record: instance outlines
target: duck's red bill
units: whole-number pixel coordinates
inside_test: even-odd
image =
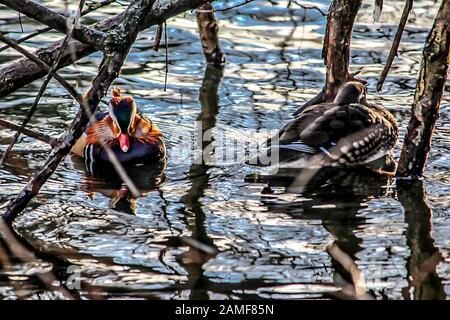
[[[127,152],[129,150],[130,146],[129,136],[128,134],[124,134],[120,133],[119,138],[120,147],[123,152]]]

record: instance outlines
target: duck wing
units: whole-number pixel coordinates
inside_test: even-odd
[[[370,161],[385,154],[390,145],[390,141],[392,134],[391,129],[386,120],[368,107],[360,104],[338,105],[331,103],[307,107],[296,119],[289,123],[281,130],[279,135],[278,146],[285,149],[296,150],[307,153],[323,153],[329,161],[342,163],[358,163]]]

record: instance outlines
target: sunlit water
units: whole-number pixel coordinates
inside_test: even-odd
[[[0,269],[0,298],[61,299],[35,276],[50,271],[62,282],[79,275],[81,288],[72,291],[77,297],[128,298],[186,299],[191,298],[230,299],[263,298],[301,299],[352,297],[351,277],[342,265],[335,250],[351,258],[361,271],[365,296],[377,299],[416,299],[445,298],[450,295],[450,155],[450,107],[447,89],[427,166],[425,184],[427,200],[407,189],[397,188],[395,181],[365,173],[345,172],[320,173],[311,187],[301,190],[292,185],[292,174],[281,172],[274,177],[259,179],[257,174],[265,169],[245,165],[240,157],[225,161],[217,157],[205,164],[194,164],[194,157],[182,157],[190,152],[191,140],[199,120],[204,129],[212,129],[213,145],[238,153],[242,142],[257,140],[261,142],[290,119],[292,112],[317,93],[325,82],[321,50],[326,20],[318,10],[305,10],[293,3],[287,9],[287,2],[256,1],[250,4],[217,14],[220,20],[220,36],[227,60],[222,76],[220,70],[206,69],[194,14],[190,12],[168,21],[169,69],[167,89],[164,93],[165,63],[164,44],[158,52],[152,51],[154,28],[140,34],[115,85],[135,97],[141,110],[159,125],[165,135],[169,158],[163,174],[137,172],[135,178],[143,196],[133,200],[121,184],[89,177],[78,160],[68,156],[28,208],[14,222],[15,231],[36,251],[37,261],[25,263],[12,256],[11,266]],[[416,1],[396,59],[381,93],[375,94],[376,82],[387,56],[404,1],[386,2],[380,23],[372,23],[372,0],[363,5],[354,29],[351,65],[354,71],[362,69],[360,76],[368,81],[369,99],[389,109],[401,123],[401,139],[405,131],[421,57],[421,49],[438,7],[433,1]],[[44,143],[22,136],[5,166],[0,169],[0,207],[14,196],[47,158],[50,148]],[[57,83],[51,82],[29,127],[52,136],[60,135],[73,118],[78,108]],[[38,81],[0,100],[0,117],[18,124],[27,112],[42,82]],[[82,92],[87,89],[102,56],[94,54],[58,72]],[[23,36],[17,15],[0,6],[0,31],[8,31],[14,39]],[[124,10],[120,5],[113,5],[83,19],[91,23]],[[38,47],[62,37],[55,31],[25,42],[28,48]],[[0,148],[4,151],[12,136],[12,130],[0,129]],[[0,53],[1,64],[20,56],[13,50]],[[32,32],[39,26],[22,16],[24,33]],[[197,241],[217,250],[206,253],[188,244]],[[64,9],[60,1],[41,1],[60,11]],[[216,2],[216,9],[226,8],[240,1]],[[315,1],[318,7],[326,12],[329,1]],[[398,159],[402,141],[398,141],[394,154]],[[204,99],[198,99],[203,84]],[[219,146],[222,137],[230,138]]]

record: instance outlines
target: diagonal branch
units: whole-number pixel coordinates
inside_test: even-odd
[[[0,34],[0,41],[4,42],[10,47],[22,54],[34,62],[38,65],[43,68],[48,72],[50,72],[50,66],[46,63],[40,59],[34,54],[26,50],[10,39]],[[69,93],[80,105],[82,102],[82,97],[68,82],[55,72],[54,71],[53,76]]]
[[[42,133],[33,131],[26,128],[22,128],[22,133],[28,136],[36,139],[46,143],[52,146],[56,143],[56,139]],[[0,126],[14,130],[18,131],[18,130],[22,127],[6,120],[0,119]]]
[[[121,35],[116,40],[122,42],[121,50],[108,55],[104,55],[99,72],[93,81],[91,87],[84,96],[85,105],[89,108],[90,114],[94,114],[102,97],[104,96],[113,80],[118,77],[120,70],[131,47],[135,40],[140,29],[141,24],[148,14],[155,0],[137,0],[130,5],[125,12],[123,21],[116,29],[117,35]],[[83,110],[83,106],[81,106],[71,126],[63,136],[59,138],[58,142],[54,147],[51,155],[47,160],[42,169],[38,171],[22,190],[17,197],[10,201],[2,218],[9,222],[28,205],[31,200],[39,191],[43,185],[56,169],[59,164],[70,151],[75,143],[82,134],[89,121],[88,113]]]
[[[377,89],[378,93],[381,89],[388,74],[394,59],[397,55],[397,51],[401,40],[402,35],[408,19],[409,14],[413,6],[413,0],[406,0],[401,19],[390,50],[386,63],[380,76],[379,80],[377,84]]]
[[[27,58],[22,58],[11,62],[0,69],[0,98],[5,96],[34,81],[46,75],[46,71],[31,61]],[[200,0],[168,0],[164,1],[155,1],[152,7],[148,12],[144,22],[141,23],[140,28],[141,31],[155,25],[158,25],[170,18],[186,11],[195,9],[205,3],[214,1]],[[75,41],[71,41],[68,46],[73,49],[71,53],[68,49],[64,52],[57,69],[67,66],[88,55],[97,51],[94,47]],[[54,60],[61,45],[62,41],[58,41],[36,51],[33,53],[48,64],[52,65]],[[123,20],[124,12],[113,17],[96,24],[92,27],[102,32],[106,32],[119,24]]]
[[[62,15],[33,2],[29,0],[0,0],[0,3],[5,5],[12,9],[24,14],[25,15],[67,35],[72,28],[68,19]],[[89,44],[99,50],[103,50],[103,44],[105,37],[104,33],[94,29],[80,25],[79,25],[78,21],[72,33],[73,38],[83,43]]]
[[[100,2],[93,4],[87,4],[88,8],[82,11],[81,16],[84,16],[99,9],[112,3],[116,1],[117,0],[104,0]],[[49,31],[53,29],[52,27],[47,27],[40,29],[28,35],[16,40],[15,41],[16,44],[19,44],[30,39],[35,37],[36,36],[44,33]],[[0,48],[0,52],[4,51],[10,47],[10,45],[6,45]]]
[[[417,81],[414,99],[411,112],[411,118],[409,123],[396,173],[397,177],[417,179],[422,176],[425,165],[431,146],[431,141],[436,121],[439,115],[439,110],[441,101],[445,88],[448,68],[450,63],[450,1],[443,0],[434,22],[433,26],[429,33],[424,47],[420,73]]]
[[[14,145],[17,141],[21,133],[23,128],[26,126],[33,115],[42,96],[45,91],[48,84],[53,77],[55,70],[63,51],[64,51],[70,38],[76,24],[77,24],[80,17],[80,12],[81,12],[85,2],[85,0],[80,0],[77,13],[73,19],[73,23],[72,27],[69,31],[63,42],[58,55],[48,73],[46,78],[42,84],[36,97],[26,117],[23,121],[21,127],[15,133],[11,142],[4,153],[0,160],[0,167],[8,156]]]

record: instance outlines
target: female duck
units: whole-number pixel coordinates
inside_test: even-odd
[[[361,82],[352,81],[344,84],[339,89],[335,99],[332,103],[323,103],[310,106],[300,111],[295,119],[282,128],[277,137],[272,138],[268,143],[273,147],[279,147],[280,154],[286,151],[312,155],[322,164],[337,165],[358,165],[367,163],[382,157],[392,149],[396,142],[398,135],[398,127],[395,117],[383,107],[375,105],[369,105],[366,101],[366,88]]]
[[[154,162],[165,159],[166,150],[161,132],[153,122],[138,112],[136,104],[134,100],[131,96],[120,96],[120,88],[113,88],[112,97],[109,104],[109,111],[96,116],[97,120],[94,124],[88,126],[85,132],[76,143],[72,150],[73,153],[84,158],[88,167],[95,162],[110,162],[110,157],[106,149],[108,147],[112,152],[120,163],[125,164],[141,164]]]

